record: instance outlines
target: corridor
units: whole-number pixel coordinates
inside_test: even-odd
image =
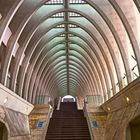
[[[140,0],[0,0],[0,139],[5,140],[43,140],[52,138],[57,139],[62,139],[59,135],[61,130],[63,130],[65,136],[70,135],[80,139],[102,140],[140,140],[139,130],[140,104]],[[68,104],[62,102],[67,101],[66,96],[69,96],[69,100],[77,109],[67,108]],[[72,117],[79,127],[73,128],[73,124],[68,123]],[[58,120],[58,132],[50,125],[57,123],[56,120]],[[66,122],[66,130],[62,129],[62,122]],[[80,122],[81,119],[84,123],[84,129]],[[74,116],[79,114],[77,122]],[[76,129],[71,132],[68,128]],[[59,119],[59,114],[63,118]]]

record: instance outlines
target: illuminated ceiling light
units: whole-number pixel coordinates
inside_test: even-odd
[[[8,97],[7,96],[4,100],[4,104],[8,101]]]
[[[107,109],[109,112],[111,110],[109,106]]]
[[[126,97],[126,101],[129,102],[130,101],[129,97]]]

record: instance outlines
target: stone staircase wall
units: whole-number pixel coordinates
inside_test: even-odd
[[[46,133],[48,126],[51,115],[51,114],[53,110],[49,105],[35,105],[34,109],[33,110],[29,116],[30,127],[31,135],[31,139],[34,140],[44,140],[45,138]]]

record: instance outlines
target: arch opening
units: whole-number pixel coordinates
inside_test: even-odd
[[[70,95],[67,95],[62,98],[62,102],[75,102],[75,98],[74,97]]]
[[[140,116],[137,117],[129,123],[129,125],[126,132],[126,140],[140,140]]]
[[[8,140],[8,132],[6,127],[4,123],[0,122],[0,140]]]

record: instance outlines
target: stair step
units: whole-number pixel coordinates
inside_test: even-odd
[[[60,110],[54,111],[51,119],[50,120],[49,126],[48,129],[46,136],[46,140],[91,140],[87,123],[86,119],[82,110],[80,110],[80,111],[76,109],[76,103],[61,103]]]

